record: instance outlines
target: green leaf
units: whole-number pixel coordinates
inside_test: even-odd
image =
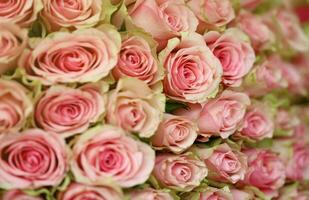
[[[203,146],[207,146],[205,147],[210,148],[218,145],[222,142],[222,138],[220,137],[211,137],[208,142],[203,143]]]
[[[171,113],[176,110],[182,108],[188,109],[187,108],[189,107],[184,103],[178,102],[170,100],[168,100],[167,102],[166,100],[165,111],[165,112],[170,113]]]
[[[24,191],[27,195],[34,196],[44,196],[46,200],[54,200],[54,198],[51,192],[52,191],[47,190],[49,189],[43,188],[42,189],[30,190],[24,190]]]

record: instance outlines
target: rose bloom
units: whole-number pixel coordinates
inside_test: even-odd
[[[197,196],[198,198],[198,200],[234,200],[233,197],[231,193],[224,190],[207,186],[205,187],[207,188],[202,191],[193,192],[185,194],[181,199],[185,200],[189,200],[196,199]],[[237,200],[241,200],[239,199],[234,199]]]
[[[108,123],[121,127],[125,130],[133,133],[137,133],[141,137],[151,137],[155,132],[161,120],[164,109],[165,104],[165,99],[164,95],[158,92],[155,92],[150,89],[145,82],[135,78],[123,78],[118,81],[116,89],[110,91],[108,98],[107,111],[106,119]]]
[[[73,89],[68,87],[62,86],[53,86],[46,90],[40,97],[35,107],[35,116],[34,118],[37,126],[47,131],[55,132],[61,134],[61,136],[68,137],[86,131],[90,124],[96,122],[105,110],[104,100],[99,90],[99,85],[89,84],[81,87],[77,89]]]
[[[0,22],[0,74],[2,74],[9,70],[13,69],[16,67],[17,59],[20,55],[26,46],[28,40],[27,31],[26,29],[22,29],[16,25],[12,23],[7,22],[7,23]]]
[[[250,103],[250,99],[245,93],[230,91],[232,90],[225,90],[216,98],[210,100],[203,105],[189,105],[189,108],[178,110],[177,109],[176,114],[184,116],[192,120],[197,122],[198,126],[198,131],[201,139],[205,141],[212,135],[217,135],[226,138],[233,134],[240,127],[241,123],[246,111],[247,105],[248,107]]]
[[[128,136],[119,128],[108,125],[94,128],[87,131],[79,137],[73,147],[73,158],[71,164],[71,169],[77,182],[95,185],[105,185],[105,183],[115,182],[122,187],[128,188],[145,182],[149,177],[154,167],[155,153],[148,145],[140,141],[134,139]]]
[[[149,33],[158,41],[160,46],[163,47],[166,45],[167,40],[176,36],[180,36],[180,32],[195,32],[198,24],[198,21],[193,12],[188,8],[183,0],[137,0],[129,5],[128,6],[128,11],[129,15],[132,19],[134,24],[142,28]]]
[[[245,155],[239,151],[233,150],[228,145],[224,143],[219,145],[212,148],[202,148],[198,147],[194,148],[194,152],[196,152],[200,159],[204,161],[209,171],[208,178],[217,181],[221,182],[225,182],[234,184],[239,181],[244,179],[247,168],[247,159]]]
[[[160,62],[162,63],[166,70],[166,75],[163,82],[165,95],[172,99],[185,102],[195,103],[199,102],[200,103],[204,101],[211,96],[214,96],[218,89],[222,73],[222,67],[219,61],[212,53],[203,41],[203,37],[196,33],[189,33],[188,35],[184,36],[179,40],[175,38],[169,41],[167,48],[162,51],[159,55]]]
[[[184,151],[190,147],[194,142],[197,137],[197,126],[193,122],[189,120],[184,117],[167,114],[164,114],[164,117],[159,126],[155,134],[151,139],[151,143],[155,148],[160,149],[167,149],[175,153],[180,153]]]
[[[130,198],[130,199],[139,200],[172,200],[174,199],[168,192],[157,190],[150,188],[145,188],[147,189],[136,190],[131,193]]]
[[[0,21],[3,22],[11,22],[19,25],[22,27],[30,27],[31,23],[35,21],[37,19],[37,15],[39,11],[43,8],[41,1],[42,0],[21,0],[17,1],[0,1]]]
[[[46,132],[39,129],[29,129],[21,133],[16,133],[0,136],[0,169],[1,167],[0,176],[0,188],[7,189],[13,189],[17,188],[21,189],[26,188],[33,189],[45,186],[55,186],[61,183],[68,170],[68,157],[64,140],[56,134],[51,132]]]
[[[209,28],[214,28],[226,25],[227,24],[232,21],[235,17],[235,13],[230,0],[189,0],[187,3],[188,5],[193,11],[200,21],[200,24]]]
[[[103,6],[101,0],[89,0],[85,1],[81,0],[65,1],[42,0],[43,4],[43,9],[41,13],[40,13],[47,27],[50,31],[54,31],[58,30],[63,27],[86,28],[96,25],[99,22]]]
[[[120,78],[125,76],[134,77],[146,82],[148,85],[152,85],[156,83],[163,78],[163,69],[158,66],[158,62],[156,58],[156,54],[152,50],[148,41],[141,36],[137,35],[130,36],[128,35],[123,37],[122,43],[117,65],[113,70],[113,75],[117,80]]]
[[[288,110],[282,109],[278,109],[276,113],[275,122],[275,131],[280,133],[284,132],[284,136],[293,136],[294,131],[296,127],[300,124],[300,120],[295,114]],[[280,134],[279,136],[281,136]]]
[[[2,197],[3,200],[42,200],[44,199],[38,196],[32,196],[28,195],[22,191],[17,189],[15,190],[9,190],[4,193]]]
[[[95,82],[108,75],[111,69],[116,65],[119,51],[120,49],[120,35],[111,25],[102,25],[94,29],[95,28],[77,30],[72,33],[64,32],[57,32],[50,35],[43,39],[30,51],[25,51],[21,59],[19,65],[25,68],[28,78],[33,79],[39,79],[43,84],[48,85],[56,83],[65,83],[78,82],[82,83],[87,82]]]
[[[245,8],[250,10],[254,10],[256,8],[263,2],[265,1],[263,0],[240,0],[240,2],[241,6]]]
[[[282,160],[274,153],[270,151],[266,150],[252,149],[248,149],[243,152],[248,156],[248,169],[246,174],[244,183],[254,186],[258,188],[267,194],[271,196],[276,196],[277,191],[280,187],[284,185],[285,179],[285,166]]]
[[[84,199],[103,200],[123,200],[123,195],[120,189],[113,188],[109,186],[93,186],[76,183],[74,183],[74,182],[70,184],[66,190],[62,192],[58,195],[57,200],[80,200]]]
[[[256,199],[254,197],[256,196],[252,193],[254,192],[251,192],[243,190],[235,189],[231,189],[231,192],[233,196],[233,199],[238,200],[252,200]]]
[[[200,183],[207,175],[207,168],[203,162],[193,157],[193,155],[186,154],[178,155],[164,153],[156,156],[155,166],[153,172],[154,176],[162,186],[179,191],[188,192],[192,190],[196,187],[200,185]]]
[[[281,9],[276,12],[274,18],[275,16],[276,21],[274,25],[270,26],[275,27],[278,29],[273,28],[276,30],[283,36],[279,37],[283,40],[282,42],[287,44],[290,47],[295,50],[300,52],[304,52],[308,51],[309,47],[309,40],[303,31],[299,23],[298,19],[295,15],[295,14],[287,10]]]
[[[274,35],[269,28],[258,15],[250,14],[252,13],[242,10],[244,11],[241,11],[237,18],[237,26],[243,31],[247,34],[251,41],[251,43],[254,49],[258,51],[267,48],[270,44],[274,42]]]
[[[238,136],[254,140],[261,140],[267,138],[272,138],[274,131],[274,123],[273,118],[269,110],[264,104],[260,103],[256,103],[253,105],[249,106],[242,123]]]
[[[222,80],[226,86],[237,87],[242,83],[242,79],[251,69],[255,60],[255,54],[253,49],[250,44],[246,39],[246,36],[241,30],[234,28],[227,29],[222,35],[218,32],[214,31],[207,32],[204,36],[205,41],[213,53],[220,61],[223,69],[223,73]]]
[[[309,147],[304,145],[305,144],[294,144],[292,148],[293,154],[292,158],[288,159],[288,162],[286,168],[286,175],[288,179],[295,181],[300,181],[309,179]],[[288,152],[285,153],[288,154]]]
[[[12,80],[5,80],[1,79],[0,82],[0,133],[14,132],[22,128],[22,127],[26,121],[27,117],[29,116],[32,111],[33,107],[31,99],[27,95],[27,90],[19,83]]]

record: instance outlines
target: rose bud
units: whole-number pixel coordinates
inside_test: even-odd
[[[207,32],[204,36],[205,41],[215,56],[220,60],[223,70],[222,82],[227,86],[233,87],[237,87],[241,85],[242,79],[251,69],[255,60],[255,54],[253,49],[247,39],[247,36],[243,32],[238,29],[234,28],[227,29],[222,35],[218,32],[214,31]]]
[[[160,61],[166,70],[166,75],[163,82],[165,95],[172,99],[185,102],[196,103],[200,103],[215,95],[218,89],[220,81],[221,81],[222,67],[219,61],[205,44],[202,36],[196,33],[189,33],[188,35],[184,35],[180,40],[176,38],[170,40],[166,49],[163,50],[159,55]]]
[[[57,83],[68,83],[77,82],[81,83],[90,82],[95,82],[108,75],[117,62],[121,39],[119,34],[111,25],[102,25],[94,29],[95,28],[77,30],[71,33],[65,32],[57,32],[42,39],[34,46],[32,50],[25,50],[18,64],[25,69],[27,74],[27,78],[34,80],[40,80],[45,85],[51,85]]]
[[[17,1],[0,1],[0,21],[3,22],[10,22],[16,24],[17,24],[22,27],[30,27],[31,23],[35,21],[37,19],[37,15],[43,7],[41,1],[42,0],[21,0]]]
[[[131,199],[138,200],[174,200],[174,199],[168,192],[157,190],[150,188],[145,188],[147,189],[135,190],[130,194]]]
[[[25,123],[27,118],[32,111],[33,107],[31,100],[27,95],[27,90],[20,84],[18,82],[6,80],[0,80],[0,135],[2,133],[15,132],[21,129]]]
[[[108,125],[96,127],[85,132],[77,139],[73,147],[73,156],[71,164],[71,169],[76,181],[82,183],[98,186],[103,186],[107,183],[114,182],[122,187],[127,188],[144,183],[149,177],[154,167],[155,153],[148,145],[140,141],[134,139],[128,136],[119,128]]]
[[[21,133],[16,133],[0,136],[0,188],[7,189],[17,189],[15,188],[24,189],[24,188],[31,189],[47,186],[56,186],[61,183],[68,170],[68,156],[64,140],[58,135],[52,132],[48,132],[38,129],[29,129]]]
[[[151,144],[157,149],[167,149],[175,153],[180,153],[184,151],[190,147],[194,142],[197,137],[197,126],[192,122],[184,117],[171,115],[169,114],[164,114],[164,117],[159,126],[155,134],[151,139]]]
[[[165,153],[156,156],[155,167],[154,166],[153,174],[160,184],[165,187],[175,190],[184,192],[188,192],[192,190],[196,187],[200,185],[200,183],[207,175],[207,169],[204,163],[196,158],[192,155],[187,154],[179,155]]]
[[[165,99],[164,95],[158,92],[153,91],[148,87],[146,83],[138,79],[134,78],[123,78],[118,81],[116,89],[109,92],[108,99],[106,121],[111,124],[116,125],[122,128],[127,131],[134,133],[138,133],[139,137],[151,137],[155,132],[161,120],[164,109],[165,104]]]
[[[93,186],[76,183],[72,182],[65,191],[61,192],[58,197],[57,200],[80,200],[84,199],[103,200],[123,200],[123,195],[120,189],[114,188],[110,186]]]
[[[52,31],[56,31],[64,27],[71,28],[71,27],[78,28],[88,28],[93,26],[97,24],[101,20],[101,14],[103,17],[102,10],[103,6],[101,0],[86,0],[88,1],[76,0],[70,1],[68,2],[64,1],[42,0],[43,5],[43,9],[40,14],[47,27],[48,30]]]
[[[207,178],[220,182],[223,182],[235,184],[239,181],[244,179],[247,168],[247,156],[242,153],[236,150],[232,150],[227,144],[221,144],[212,148],[203,148],[197,147],[193,148],[194,150],[200,158],[206,165],[209,171]]]
[[[6,72],[15,68],[17,63],[17,60],[20,55],[26,46],[28,41],[27,31],[26,29],[22,29],[13,23],[11,22],[0,22],[0,42],[1,40],[0,47],[0,74],[2,74]]]
[[[252,149],[244,150],[244,152],[248,157],[248,169],[246,174],[244,183],[251,185],[258,188],[271,197],[277,196],[277,190],[284,185],[285,179],[285,166],[282,160],[274,153],[270,151],[266,150]]]
[[[68,87],[62,86],[53,86],[46,90],[40,97],[36,104],[35,111],[35,121],[37,126],[45,130],[55,132],[59,134],[64,137],[68,137],[86,131],[90,124],[96,122],[101,115],[105,110],[104,100],[99,90],[99,86],[94,84],[87,84],[82,87],[77,89],[73,89]]]
[[[159,44],[159,49],[166,47],[166,42],[170,39],[181,35],[180,32],[195,32],[198,24],[198,21],[194,14],[186,5],[184,0],[149,0],[145,1],[141,0],[138,0],[128,5],[128,11],[129,15],[132,19],[134,24],[139,27],[143,28],[146,32],[150,33],[153,37]]]

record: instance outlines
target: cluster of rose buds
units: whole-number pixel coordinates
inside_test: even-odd
[[[309,200],[309,37],[294,11],[296,1],[290,0],[5,0],[0,0],[0,199],[7,200],[215,200]]]

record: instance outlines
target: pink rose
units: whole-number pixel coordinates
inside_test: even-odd
[[[197,137],[197,126],[193,122],[189,120],[184,117],[171,115],[169,114],[165,114],[163,120],[160,124],[155,134],[151,139],[151,143],[155,148],[162,149],[167,149],[175,153],[180,153],[184,151],[190,147],[194,142]]]
[[[1,40],[0,47],[0,74],[2,74],[9,70],[13,69],[16,67],[16,63],[17,59],[20,55],[26,46],[28,41],[27,30],[19,28],[18,26],[12,23],[6,23],[0,22],[0,42]],[[0,19],[1,21],[1,16]]]
[[[297,185],[299,184],[289,184],[280,189],[280,194],[278,198],[275,199],[278,200],[309,200],[309,195],[308,190],[302,191],[298,190],[301,188]]]
[[[44,186],[55,186],[59,184],[65,176],[68,169],[67,163],[68,156],[66,150],[65,141],[56,134],[51,132],[46,132],[39,129],[29,129],[21,133],[16,133],[0,136],[0,169],[1,167],[0,176],[0,188],[8,189],[23,188],[38,188]]]
[[[180,40],[176,38],[170,40],[166,49],[163,50],[159,55],[160,62],[162,63],[166,70],[166,75],[164,79],[164,92],[169,98],[190,103],[203,102],[211,96],[214,96],[218,89],[220,81],[221,81],[222,67],[218,60],[209,49],[204,42],[202,36],[196,33],[192,33],[183,36]]]
[[[108,123],[119,126],[125,130],[133,133],[137,133],[141,137],[151,137],[155,132],[161,120],[164,109],[165,104],[165,99],[164,95],[158,92],[153,91],[148,87],[146,83],[138,79],[134,78],[123,78],[118,81],[116,89],[109,92],[107,108],[107,112],[106,119]]]
[[[162,186],[179,191],[188,192],[192,190],[196,187],[200,185],[200,183],[207,175],[207,168],[203,162],[193,157],[193,155],[185,154],[181,155],[177,155],[165,153],[166,154],[161,154],[156,156],[155,166],[153,172],[153,174]]]
[[[102,200],[121,200],[124,198],[122,193],[119,189],[113,188],[109,186],[93,186],[76,183],[72,182],[65,191],[60,193],[57,199],[58,200],[81,200],[85,199]]]
[[[253,10],[259,6],[263,1],[264,3],[264,0],[240,0],[240,2],[241,6],[247,9]]]
[[[248,109],[243,120],[242,127],[240,128],[239,135],[242,137],[248,138],[254,140],[261,140],[265,138],[272,138],[274,130],[274,121],[269,109],[263,104],[261,103],[256,103],[248,108]]]
[[[200,139],[206,142],[211,135],[218,135],[223,138],[227,138],[231,135],[239,128],[246,111],[246,107],[250,104],[250,100],[248,96],[244,93],[236,92],[229,90],[224,90],[221,95],[214,99],[210,100],[203,105],[194,104],[190,104],[189,108],[178,110],[177,109],[176,114],[184,116],[188,118],[193,121],[197,121],[199,131]]]
[[[37,15],[39,11],[43,8],[41,1],[42,0],[21,0],[17,1],[0,1],[0,21],[3,22],[11,22],[19,25],[22,27],[29,27],[33,21],[34,22],[37,18]]]
[[[136,35],[131,36],[124,36],[119,56],[117,65],[113,70],[113,75],[117,80],[120,78],[125,76],[134,77],[146,82],[147,84],[152,85],[162,79],[163,74],[163,70],[158,66],[158,62],[155,56],[156,54],[152,52],[152,50],[150,46],[147,42],[143,37]]]
[[[209,171],[208,178],[217,181],[221,182],[225,182],[234,184],[239,181],[244,179],[247,168],[247,160],[246,156],[242,153],[231,149],[228,145],[224,143],[219,145],[212,148],[202,148],[198,147],[194,148],[194,152],[196,152],[199,157],[204,161]]]
[[[119,128],[107,125],[98,127],[88,130],[79,137],[73,147],[73,158],[71,164],[71,169],[77,182],[79,182],[94,185],[104,185],[108,182],[115,182],[122,187],[128,188],[145,182],[149,177],[154,167],[155,153],[149,146],[128,136]]]
[[[172,200],[174,199],[168,192],[157,190],[151,188],[147,188],[147,189],[140,190],[136,190],[131,193],[130,198],[136,200]]]
[[[270,26],[274,29],[278,31],[278,34],[282,35],[281,36],[282,42],[284,43],[294,50],[301,52],[305,52],[308,51],[309,47],[309,41],[307,37],[303,31],[296,16],[291,12],[287,10],[281,9],[276,12],[274,16],[276,20],[275,24],[271,24]],[[282,49],[282,51],[286,51],[286,49]]]
[[[254,200],[255,198],[254,199],[254,194],[248,191],[235,189],[231,189],[231,194],[232,192],[233,198],[235,200]]]
[[[200,23],[205,24],[206,27],[210,28],[214,28],[226,25],[227,24],[232,21],[235,17],[235,13],[230,0],[189,0],[187,4],[193,11],[200,21]]]
[[[309,179],[309,147],[302,144],[296,144],[292,146],[293,152],[293,156],[288,161],[286,169],[286,175],[288,179],[295,181],[300,181],[304,180]]]
[[[17,131],[22,128],[22,127],[26,121],[27,117],[29,116],[32,111],[33,107],[31,99],[27,95],[27,90],[20,84],[18,82],[6,80],[0,80],[0,134],[2,133],[13,132]]]
[[[271,194],[272,196],[276,196],[276,190],[283,186],[285,181],[285,166],[281,159],[274,153],[266,150],[251,149],[243,151],[248,157],[248,169],[245,178],[245,183],[249,185],[255,186],[267,194]]]
[[[43,198],[36,196],[32,196],[28,195],[22,191],[20,190],[9,190],[7,191],[6,191],[2,197],[3,200],[43,200]]]
[[[58,133],[64,137],[69,137],[78,133],[86,131],[90,124],[96,122],[105,110],[104,100],[99,90],[99,86],[92,84],[88,84],[76,89],[69,88],[64,86],[53,86],[45,91],[40,97],[36,104],[35,111],[35,121],[37,126],[47,131]]]
[[[206,43],[212,51],[215,56],[219,59],[222,65],[223,71],[222,82],[227,86],[235,87],[239,86],[242,82],[242,78],[249,72],[252,67],[255,60],[255,54],[253,49],[250,44],[246,39],[247,36],[239,30],[234,28],[227,29],[222,35],[218,32],[214,31],[207,32],[204,37]]]
[[[191,10],[185,4],[184,0],[137,0],[128,6],[128,12],[134,23],[136,25],[142,28],[149,33],[164,47],[167,40],[176,36],[180,36],[180,32],[195,32],[198,24],[198,21]]]
[[[46,0],[42,0],[44,6],[41,15],[47,27],[50,31],[54,31],[58,30],[63,27],[86,28],[96,25],[100,19],[103,6],[101,0],[90,0],[82,1],[84,0],[63,1]]]
[[[258,15],[254,15],[249,12],[242,10],[244,11],[241,11],[237,18],[237,26],[248,35],[251,41],[252,45],[255,50],[262,50],[268,47],[269,47],[270,44],[274,42],[274,35],[269,28],[262,20]]]
[[[25,68],[28,78],[41,80],[43,84],[65,83],[76,82],[95,82],[108,75],[111,69],[116,65],[119,51],[120,49],[120,35],[115,29],[108,25],[103,25],[93,29],[85,29],[77,30],[72,33],[64,32],[56,32],[43,39],[36,45],[32,51],[25,51],[20,61],[20,65]]]
[[[204,191],[200,191],[188,193],[184,195],[182,199],[185,200],[190,200],[194,199],[203,200],[234,200],[232,194],[229,192],[222,189],[213,188],[213,187],[206,186],[206,190],[205,188]],[[241,200],[239,199],[234,199],[237,200]]]
[[[294,131],[296,127],[300,124],[300,120],[299,119],[295,114],[284,109],[278,109],[276,114],[275,121],[276,132],[278,132],[279,136],[293,136]],[[285,135],[282,135],[283,134]]]

